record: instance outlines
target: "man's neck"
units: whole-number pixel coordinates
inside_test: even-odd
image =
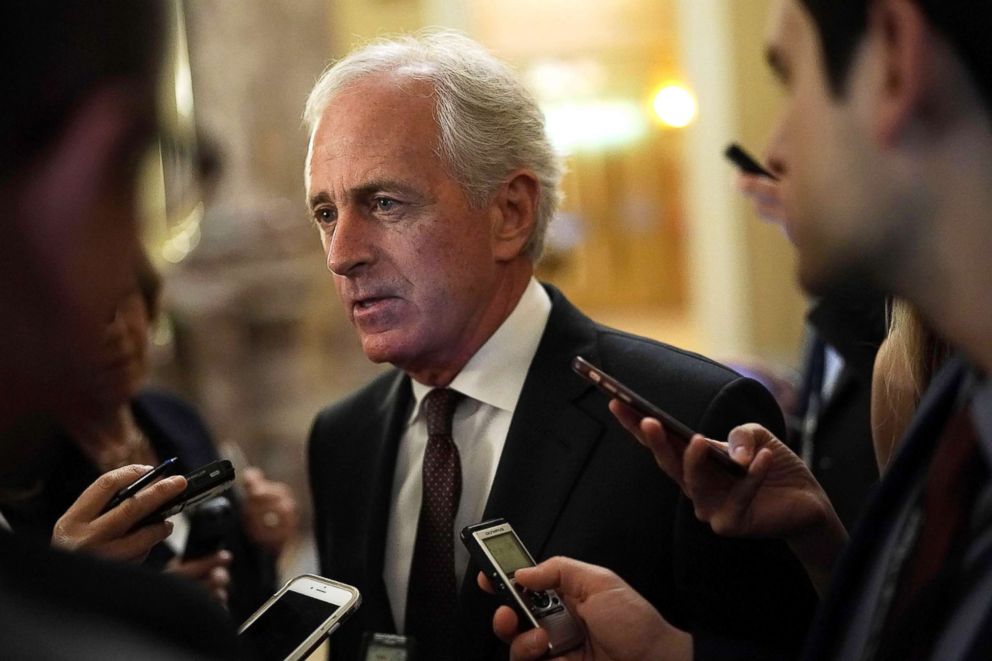
[[[934,210],[925,248],[926,258],[921,254],[909,270],[912,274],[901,283],[892,283],[897,292],[903,283],[906,287],[905,295],[917,305],[940,336],[961,350],[985,372],[992,370],[992,305],[988,304],[992,295],[992,178],[992,142],[985,138],[990,147],[987,154],[977,149],[957,160],[955,166],[948,165],[940,184],[936,184],[940,196]]]

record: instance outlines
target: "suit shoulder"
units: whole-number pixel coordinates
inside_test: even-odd
[[[732,369],[702,355],[661,342],[610,328],[599,326],[597,332],[602,368],[702,433],[723,439],[732,427],[748,422],[759,422],[781,438],[784,434],[784,423],[780,409],[768,391],[758,382],[739,374]]]
[[[742,376],[728,367],[702,355],[656,340],[603,326],[597,326],[597,338],[604,362],[603,369],[609,371],[609,366],[621,367],[626,373],[641,374],[654,379],[670,373],[683,381],[688,380],[710,384],[718,389]]]
[[[311,431],[311,443],[322,435],[324,429],[334,428],[336,433],[346,432],[367,424],[376,419],[373,412],[382,406],[384,402],[397,389],[404,386],[405,380],[401,372],[396,369],[390,369],[363,386],[319,411],[315,417]]]

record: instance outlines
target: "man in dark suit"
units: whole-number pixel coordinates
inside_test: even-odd
[[[364,631],[413,635],[425,659],[498,659],[507,653],[488,629],[494,601],[475,586],[476,570],[456,539],[461,527],[492,517],[507,518],[536,557],[565,553],[611,566],[689,633],[672,643],[717,650],[742,658],[787,652],[802,635],[813,598],[808,584],[795,562],[776,545],[720,540],[681,507],[677,488],[611,418],[602,395],[570,371],[571,359],[580,354],[618,376],[689,425],[719,439],[741,421],[757,418],[781,431],[781,414],[764,388],[705,358],[600,326],[580,313],[555,288],[538,285],[533,275],[548,221],[557,206],[560,167],[545,136],[542,113],[510,69],[463,36],[446,33],[374,45],[351,54],[326,72],[312,91],[305,114],[311,130],[306,191],[336,287],[369,359],[396,367],[319,415],[311,432],[309,461],[321,571],[363,590],[363,608],[333,637],[332,653],[336,659],[354,659]]]
[[[807,315],[808,328],[804,369],[797,414],[796,447],[828,495],[840,519],[848,530],[852,530],[859,519],[878,480],[879,474],[872,441],[870,413],[873,365],[878,348],[885,336],[885,299],[864,287],[854,291],[832,293],[815,301]]]
[[[97,3],[39,2],[5,4],[0,11],[2,61],[9,63],[5,81],[6,104],[0,120],[0,292],[0,481],[4,486],[45,453],[38,440],[50,431],[56,413],[69,407],[100,347],[101,331],[128,282],[137,246],[137,164],[155,136],[155,94],[162,26],[159,3],[113,0]],[[0,541],[0,651],[9,659],[234,658],[238,653],[229,618],[191,587],[135,567],[124,568],[83,555],[59,551],[1,530]],[[182,477],[165,478],[105,515],[100,511],[113,494],[148,469],[130,465],[104,475],[85,492],[65,516],[75,544],[113,546],[120,554],[142,553],[172,530],[166,522],[133,530],[134,524],[185,487]]]
[[[942,338],[961,350],[936,376],[834,574],[832,584],[805,651],[808,659],[992,659],[992,420],[992,307],[986,303],[992,288],[990,210],[992,203],[992,16],[986,4],[955,0],[781,0],[772,16],[766,55],[787,91],[770,153],[787,175],[786,210],[796,237],[801,282],[815,294],[861,283],[909,300]],[[695,439],[680,461],[665,464],[685,471],[689,487],[704,515],[728,530],[762,529],[809,536],[817,526],[808,524],[823,491],[802,473],[802,464],[764,430],[753,426],[732,435],[733,454],[750,467],[744,486],[721,489],[715,463],[706,459],[704,439]],[[612,586],[611,600],[624,597],[639,605],[640,619],[621,629],[634,641],[655,640],[666,630],[625,587],[601,571],[572,564],[549,581],[588,601]],[[611,659],[641,659],[633,645],[616,640],[617,623],[590,609],[586,621],[592,636],[623,648]],[[648,420],[635,429],[653,448],[665,449],[664,433]],[[517,659],[535,658],[526,633],[513,641]],[[505,611],[494,625],[508,638],[512,620]],[[539,582],[520,577],[531,588]]]

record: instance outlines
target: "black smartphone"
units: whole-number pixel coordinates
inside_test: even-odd
[[[696,433],[685,424],[639,395],[621,382],[590,363],[581,356],[576,356],[572,362],[573,370],[581,376],[596,386],[610,398],[619,400],[645,417],[657,419],[664,427],[670,438],[678,439],[684,447]],[[725,446],[712,444],[708,446],[713,450],[712,455],[716,461],[730,473],[740,476],[746,474],[746,469],[731,459]]]
[[[415,661],[416,649],[415,641],[410,637],[397,634],[390,634],[365,632],[361,651],[359,657],[359,661]]]
[[[172,457],[164,461],[160,464],[138,478],[134,482],[119,490],[108,502],[103,509],[101,513],[105,513],[121,504],[125,500],[134,496],[141,490],[150,485],[158,478],[164,475],[172,469],[177,461],[177,457]]]
[[[725,150],[724,155],[740,169],[746,173],[753,174],[770,178],[778,181],[778,177],[762,165],[753,157],[749,154],[737,143],[731,143]]]
[[[585,636],[582,626],[566,607],[563,601],[554,590],[532,592],[517,584],[514,577],[516,571],[522,568],[535,566],[535,561],[506,519],[494,519],[463,528],[459,536],[473,560],[488,578],[500,597],[517,612],[520,624],[531,628],[540,627],[546,631],[549,640],[547,656],[557,656],[582,644]]]
[[[215,497],[230,487],[235,479],[235,473],[231,462],[227,460],[218,460],[201,467],[185,475],[187,485],[184,491],[144,519],[139,525],[145,525],[162,521],[191,507]]]
[[[221,550],[227,547],[229,535],[233,528],[234,522],[232,507],[230,501],[225,496],[217,496],[198,505],[191,510],[187,509],[189,520],[189,533],[183,553],[183,559],[187,561],[205,556]]]

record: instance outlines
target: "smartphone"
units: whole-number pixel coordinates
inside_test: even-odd
[[[532,592],[515,583],[514,574],[518,569],[535,566],[535,561],[507,521],[503,519],[494,519],[466,527],[459,534],[471,557],[487,576],[499,595],[517,612],[521,626],[540,627],[546,630],[549,639],[548,656],[557,656],[580,645],[584,639],[584,632],[580,623],[568,610],[563,601],[554,590]]]
[[[218,496],[200,504],[188,511],[189,523],[189,533],[183,553],[184,562],[209,555],[227,547],[229,535],[233,528],[234,522],[231,502],[225,496]]]
[[[294,661],[305,658],[351,614],[360,606],[361,596],[357,588],[319,576],[304,574],[289,581],[242,624],[238,632],[243,648],[260,661]]]
[[[731,143],[725,150],[724,155],[736,165],[741,170],[747,173],[767,177],[778,181],[778,177],[758,162],[755,158],[750,155],[737,143]]]
[[[576,356],[572,363],[573,370],[596,386],[609,397],[617,399],[644,416],[656,419],[663,425],[669,437],[681,442],[684,447],[695,434],[693,430],[663,410],[654,405],[615,378],[609,375],[580,356]],[[730,473],[740,476],[746,474],[746,469],[732,460],[729,455],[726,446],[711,443],[709,447],[713,450],[712,455],[715,460]]]
[[[101,513],[105,513],[121,504],[123,501],[135,495],[141,490],[150,485],[159,477],[171,471],[177,461],[177,457],[172,457],[164,461],[160,464],[138,478],[134,482],[119,490],[108,502],[103,509]]]
[[[201,467],[185,475],[187,485],[184,491],[144,519],[139,525],[143,525],[162,521],[200,503],[210,500],[226,490],[232,485],[235,478],[235,473],[231,462],[227,460],[218,460]]]
[[[403,635],[366,632],[363,637],[362,649],[358,658],[362,661],[415,661],[416,646],[414,639]]]

